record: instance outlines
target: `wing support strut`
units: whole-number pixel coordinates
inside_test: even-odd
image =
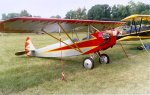
[[[70,45],[66,43],[58,38],[57,38],[54,36],[48,33],[42,28],[41,31],[55,39],[65,44],[71,48],[76,50],[77,51],[81,52],[82,54],[82,52]]]
[[[91,27],[97,31],[99,31],[97,28],[91,25]]]
[[[83,53],[79,47],[77,45],[71,38],[65,30],[61,25],[62,24],[58,23],[59,26],[67,36],[72,42],[76,47],[77,49],[78,47],[78,51],[82,53]],[[73,49],[75,49],[74,46]]]

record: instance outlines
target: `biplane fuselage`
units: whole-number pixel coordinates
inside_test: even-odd
[[[88,39],[80,41],[76,41],[75,44],[70,41],[72,40],[67,40],[63,41],[68,44],[67,45],[63,43],[58,42],[58,43],[50,45],[47,46],[39,49],[37,49],[32,50],[26,54],[30,55],[29,56],[46,57],[54,57],[69,56],[73,56],[80,55],[89,54],[97,52],[108,49],[109,48],[116,44],[116,37],[112,35],[107,34],[103,32],[96,32],[90,35],[92,36]],[[28,45],[30,45],[30,40],[29,43]],[[28,40],[27,41],[28,43]]]

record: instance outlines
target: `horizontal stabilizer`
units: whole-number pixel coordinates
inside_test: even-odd
[[[16,52],[15,55],[18,56],[26,54],[26,51],[19,51],[21,52]]]

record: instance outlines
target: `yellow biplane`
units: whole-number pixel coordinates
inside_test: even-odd
[[[130,16],[129,16],[121,20],[122,21],[123,21],[127,22],[131,24],[130,27],[126,28],[125,33],[124,35],[118,36],[118,39],[121,41],[126,41],[139,40],[139,38],[142,39],[150,39],[150,23],[149,25],[150,21],[150,15],[132,15]],[[142,23],[148,23],[148,25],[144,24]]]

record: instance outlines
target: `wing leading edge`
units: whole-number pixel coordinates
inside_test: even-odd
[[[99,30],[103,30],[115,28],[121,26],[125,24],[125,22],[115,21],[106,21],[90,20],[82,20],[66,19],[59,19],[43,18],[38,18],[26,17],[23,17],[19,18],[15,18],[7,20],[0,22],[0,30],[1,32],[10,33],[24,33],[37,32],[41,32],[41,29],[43,29],[47,31],[48,33],[53,32],[58,32],[59,30],[60,29],[58,24],[60,24],[63,28],[64,29],[68,32],[72,31],[72,29],[75,29],[83,27],[89,27],[87,26],[91,25],[95,27]],[[82,31],[87,31],[87,28],[84,29],[86,30],[82,29]]]
[[[130,16],[129,16],[121,20],[122,21],[130,21],[134,20],[137,21],[141,21],[142,18],[143,22],[145,20],[150,21],[150,15],[132,15]]]

